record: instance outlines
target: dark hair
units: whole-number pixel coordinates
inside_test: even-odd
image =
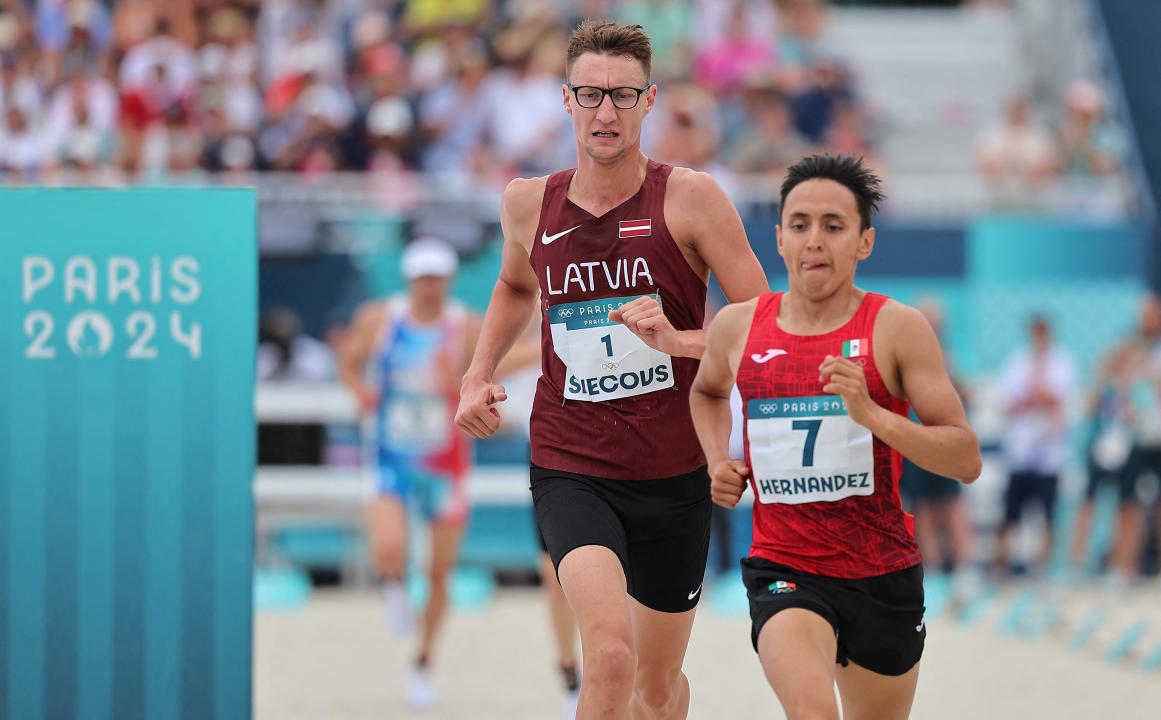
[[[1045,314],[1037,312],[1030,315],[1028,319],[1028,325],[1029,329],[1034,331],[1041,330],[1051,333],[1051,322],[1048,316]]]
[[[627,56],[640,62],[644,70],[647,83],[651,75],[652,48],[650,39],[641,25],[627,25],[605,20],[587,19],[580,23],[570,36],[566,59],[566,76],[570,74],[574,61],[583,54],[590,53],[618,56]]]
[[[857,158],[853,155],[832,155],[828,153],[806,156],[790,167],[781,188],[781,207],[784,208],[788,196],[793,189],[804,181],[812,179],[829,179],[842,185],[852,192],[856,201],[861,220],[861,230],[867,230],[871,225],[871,219],[885,195],[881,192],[881,179],[863,165],[861,156]]]

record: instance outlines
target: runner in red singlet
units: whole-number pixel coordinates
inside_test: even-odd
[[[724,308],[710,326],[705,354],[691,394],[691,412],[711,469],[713,501],[733,508],[748,484],[754,493],[752,549],[742,566],[752,617],[752,640],[767,678],[790,718],[839,718],[833,687],[837,681],[845,720],[890,720],[909,716],[924,640],[922,571],[910,516],[900,508],[898,484],[902,456],[933,472],[970,483],[980,474],[979,445],[946,372],[936,335],[918,310],[853,286],[856,264],[871,254],[875,239],[870,217],[880,199],[879,180],[851,156],[814,155],[792,166],[782,187],[778,248],[787,266],[789,289]],[[736,380],[745,415],[745,460],[729,458],[730,391]],[[921,423],[908,419],[909,404]]]
[[[464,378],[456,424],[474,436],[488,437],[499,424],[494,404],[507,398],[492,380],[495,366],[520,334],[523,320],[541,295],[542,370],[531,418],[531,489],[540,527],[563,589],[576,614],[582,645],[583,671],[577,718],[685,718],[690,689],[681,668],[705,569],[710,517],[709,479],[691,422],[688,395],[706,336],[702,327],[707,279],[712,270],[729,300],[740,301],[769,291],[765,275],[748,244],[739,216],[720,187],[709,175],[653,163],[639,151],[642,121],[653,107],[658,90],[650,81],[650,40],[640,27],[587,20],[574,31],[569,43],[563,101],[577,135],[578,168],[546,177],[513,181],[505,191],[500,212],[505,239],[503,261],[471,367]]]

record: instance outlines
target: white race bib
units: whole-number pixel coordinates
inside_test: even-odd
[[[868,496],[874,493],[873,435],[869,430],[850,419],[841,396],[818,396],[772,399],[753,399],[749,401],[747,431],[752,469],[760,503],[798,504],[812,502],[832,502],[853,496]]]
[[[1137,440],[1140,445],[1147,448],[1153,448],[1161,446],[1161,390],[1156,389],[1153,382],[1161,382],[1155,378],[1161,374],[1161,368],[1152,377],[1146,376],[1141,378],[1133,385],[1131,393],[1136,418]]]
[[[446,445],[451,427],[451,419],[447,403],[441,397],[428,395],[392,394],[386,399],[383,418],[382,440],[385,447],[409,453],[421,453],[440,449]]]
[[[1127,427],[1119,423],[1114,423],[1101,430],[1094,440],[1092,448],[1092,458],[1095,464],[1100,468],[1107,471],[1116,471],[1121,469],[1127,461],[1131,453],[1133,441],[1132,435]]]
[[[566,366],[564,394],[565,399],[595,402],[634,396],[674,386],[672,361],[669,355],[651,348],[623,325],[608,319],[608,312],[642,296],[629,296],[560,304],[548,308],[554,350]]]

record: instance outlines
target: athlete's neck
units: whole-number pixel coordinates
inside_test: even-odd
[[[779,326],[783,331],[800,335],[818,335],[834,331],[846,324],[856,313],[867,292],[852,285],[845,285],[834,293],[824,298],[813,299],[802,294],[791,291],[784,294],[779,308],[778,319]]]
[[[637,193],[645,179],[649,159],[639,151],[634,154],[628,154],[609,164],[598,162],[583,152],[578,153],[578,167],[571,180],[567,196],[573,203],[598,217],[619,205]]]
[[[444,307],[444,303],[443,299],[423,299],[414,297],[410,298],[409,311],[413,319],[417,322],[423,324],[428,324],[436,321],[441,317]]]

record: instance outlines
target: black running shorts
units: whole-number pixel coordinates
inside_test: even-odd
[[[756,650],[760,631],[765,623],[777,613],[788,608],[802,608],[816,613],[828,621],[835,631],[837,642],[836,662],[844,666],[851,661],[864,668],[883,675],[898,676],[910,670],[921,657],[925,641],[923,574],[921,565],[883,575],[859,579],[844,579],[801,572],[757,557],[742,558],[743,580],[748,594],[752,624],[752,642]]]
[[[1010,473],[1004,497],[1004,523],[1015,524],[1021,519],[1026,504],[1031,500],[1035,501],[1043,507],[1047,523],[1051,527],[1055,522],[1058,481],[1057,475],[1026,471],[1016,471]]]
[[[701,585],[706,565],[710,531],[711,505],[708,474],[704,466],[682,476],[636,481],[615,480],[531,466],[530,485],[540,530],[554,565],[559,571],[559,563],[570,551],[589,544],[610,548],[619,558],[626,575],[628,593],[645,607],[664,612],[685,612],[695,607],[701,596]]]

